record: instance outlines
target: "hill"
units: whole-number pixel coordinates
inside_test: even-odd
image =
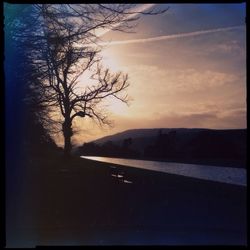
[[[133,140],[133,147],[137,148],[138,150],[142,149],[141,145],[148,145],[155,139],[158,134],[160,130],[164,134],[168,133],[171,131],[177,131],[179,136],[192,137],[196,134],[202,131],[207,131],[210,129],[191,128],[193,129],[181,128],[153,128],[151,129],[134,129],[128,130],[108,136],[103,137],[99,139],[93,141],[93,143],[95,143],[101,145],[108,142],[109,141],[111,141],[116,144],[121,145],[123,140],[128,138],[132,138]]]
[[[121,157],[160,160],[172,160],[182,162],[182,161],[194,163],[198,162],[218,165],[237,166],[245,167],[246,163],[246,129],[232,129],[224,130],[206,129],[194,128],[190,129],[186,128],[157,128],[153,129],[137,129],[129,130],[109,136],[104,137],[89,143],[85,144],[78,148],[78,154],[87,155],[96,155],[116,157]]]

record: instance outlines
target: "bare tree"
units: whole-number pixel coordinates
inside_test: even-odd
[[[127,75],[121,72],[113,73],[101,66],[101,58],[99,54],[102,48],[99,44],[101,40],[101,34],[107,30],[117,30],[125,32],[132,32],[135,25],[140,16],[137,14],[145,14],[152,15],[162,13],[167,10],[153,10],[148,12],[136,11],[136,6],[132,4],[82,4],[84,5],[62,4],[56,5],[50,4],[42,5],[34,5],[34,17],[36,30],[31,33],[27,32],[20,33],[20,35],[30,47],[30,57],[36,70],[34,72],[37,81],[33,85],[41,95],[39,100],[42,104],[50,109],[50,114],[60,114],[60,117],[50,118],[53,120],[61,123],[61,128],[64,138],[64,152],[66,156],[70,155],[71,149],[71,138],[73,134],[72,125],[73,120],[77,117],[88,117],[97,121],[101,124],[109,124],[109,121],[103,112],[98,111],[98,108],[104,99],[111,97],[115,98],[123,102],[127,103],[128,97],[124,92],[129,86]],[[83,75],[88,69],[92,69],[92,75],[91,77],[95,84],[91,86],[87,85],[79,90],[79,77]],[[48,114],[45,116],[48,121]]]

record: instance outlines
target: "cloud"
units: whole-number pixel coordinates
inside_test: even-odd
[[[216,40],[212,42],[209,42],[213,44],[212,47],[209,43],[210,46],[206,46],[206,43],[198,52],[198,53],[204,56],[216,56],[216,58],[220,57],[223,58],[227,58],[227,56],[232,56],[236,59],[244,59],[244,58],[246,54],[245,40],[244,42],[245,37],[245,33],[244,36],[236,36],[230,40],[230,39],[218,42]]]
[[[178,90],[191,91],[191,92],[196,91],[208,91],[211,89],[220,87],[229,83],[231,83],[235,82],[238,78],[237,76],[232,74],[207,70],[200,71],[193,69],[186,69],[184,70],[177,70],[180,72],[176,72],[174,76],[175,78],[175,83]]]
[[[218,118],[217,116],[217,112],[212,112],[206,111],[208,112],[182,113],[183,114],[179,113],[172,112],[163,116],[158,119],[153,119],[149,121],[153,127],[157,126],[168,127],[184,127],[191,128],[198,127],[203,128],[210,127],[212,122]]]
[[[114,115],[115,126],[112,128],[101,129],[92,123],[84,122],[84,128],[86,129],[83,133],[75,135],[73,139],[74,144],[80,145],[84,142],[91,141],[99,138],[105,136],[120,132],[128,129],[143,128],[155,128],[159,127],[172,128],[179,128],[183,127],[190,128],[206,128],[223,129],[242,128],[246,128],[246,108],[234,108],[234,106],[230,107],[219,107],[218,105],[210,103],[200,103],[199,105],[200,109],[196,110],[190,107],[182,111],[167,112],[163,110],[149,114],[147,117],[142,117],[138,116],[128,117],[121,115]]]
[[[220,111],[214,111],[196,112],[178,113],[172,112],[164,115],[158,116],[158,119],[155,119],[155,117],[149,118],[144,120],[142,119],[137,122],[136,127],[143,127],[150,128],[157,127],[176,128],[180,127],[193,128],[208,128],[221,129],[238,128],[242,128],[246,127],[246,110],[233,110],[228,112]],[[135,121],[129,125],[131,125],[136,123]]]
[[[136,92],[146,94],[153,95],[154,93],[158,94],[160,93],[165,94],[171,92],[172,94],[177,93],[183,92],[187,93],[193,93],[199,91],[208,91],[216,89],[220,87],[227,86],[238,81],[239,77],[238,75],[216,71],[208,70],[200,70],[192,68],[178,69],[163,69],[157,66],[151,65],[139,65],[137,66],[130,67],[130,78],[131,82],[141,83],[137,85],[134,85],[137,90]]]
[[[237,26],[227,27],[214,29],[206,30],[201,30],[193,32],[183,33],[169,35],[159,36],[148,38],[138,39],[134,39],[121,41],[117,41],[105,42],[99,44],[101,45],[120,45],[136,43],[154,42],[157,41],[168,40],[181,38],[197,36],[207,34],[218,32],[222,32],[229,31],[237,29],[241,29],[245,27],[244,25],[241,25]]]
[[[242,109],[240,110],[230,110],[226,111],[220,110],[210,110],[197,112],[180,112],[158,113],[154,115],[143,118],[139,117],[134,118],[130,117],[116,116],[116,127],[108,132],[106,134],[111,134],[115,133],[120,132],[129,128],[131,129],[138,128],[155,128],[159,127],[172,128],[204,128],[223,129],[242,128],[246,128],[246,110]]]

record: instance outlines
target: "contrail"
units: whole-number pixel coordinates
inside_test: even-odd
[[[137,43],[141,43],[158,41],[165,40],[169,40],[179,38],[190,37],[195,36],[212,33],[227,31],[244,28],[244,25],[240,25],[238,26],[234,26],[221,28],[206,30],[202,30],[193,32],[185,33],[181,33],[177,34],[160,36],[149,38],[140,39],[136,39],[121,41],[117,41],[103,42],[99,44],[101,45],[119,45]]]

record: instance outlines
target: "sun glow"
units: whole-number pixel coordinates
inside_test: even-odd
[[[117,57],[113,52],[112,54],[112,50],[107,48],[108,49],[104,49],[100,54],[101,58],[102,58],[101,63],[104,69],[109,69],[111,74],[114,74],[123,71],[123,69]],[[92,66],[91,70],[89,69],[88,69],[80,76],[78,80],[80,84],[79,83],[79,87],[77,91],[79,93],[85,89],[87,87],[91,87],[96,85],[97,83],[97,81],[91,78],[91,77],[95,71],[97,66],[96,64]]]
[[[124,65],[123,67],[120,60],[119,60],[117,55],[113,52],[111,48],[106,48],[108,49],[104,49],[101,53],[102,59],[102,64],[104,67],[105,68],[109,69],[111,74],[114,74],[120,72],[121,72],[125,74],[127,73],[124,70]],[[108,110],[113,114],[118,115],[125,115],[129,112],[129,108],[127,104],[123,102],[122,102],[114,97],[112,98],[111,98],[105,102],[107,105]]]
[[[125,115],[129,113],[129,106],[125,103],[124,103],[117,99],[113,98],[107,101],[107,107],[108,111],[115,115]]]
[[[104,67],[108,68],[111,72],[111,73],[115,73],[120,71],[122,70],[121,67],[120,63],[117,57],[117,56],[114,55],[114,53],[112,53],[111,49],[106,49],[101,52],[102,59],[102,63]]]

